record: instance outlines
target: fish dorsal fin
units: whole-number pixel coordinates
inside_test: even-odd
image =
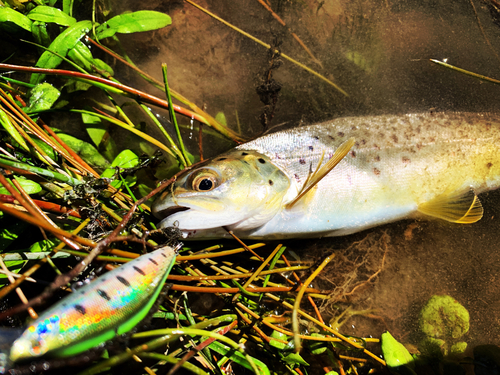
[[[324,154],[322,156],[315,171],[309,176],[306,182],[297,196],[288,204],[286,208],[291,208],[295,204],[303,197],[327,175],[348,153],[353,146],[355,142],[355,138],[350,138],[345,142],[338,147],[332,157],[320,168],[320,166],[323,160]]]
[[[472,188],[464,191],[454,191],[450,193],[445,193],[428,202],[422,204],[418,206],[418,211],[424,214],[449,221],[449,222],[467,224],[474,223],[481,219],[483,215],[483,208],[479,199]]]

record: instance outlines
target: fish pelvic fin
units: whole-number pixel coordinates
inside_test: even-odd
[[[315,171],[308,178],[301,190],[298,194],[291,202],[287,204],[286,208],[291,208],[315,186],[331,171],[332,171],[339,162],[349,153],[350,149],[354,146],[355,142],[355,138],[350,138],[338,147],[333,155],[324,165],[320,167],[323,160],[324,154],[322,156]]]
[[[479,221],[483,215],[483,208],[479,199],[472,188],[465,191],[457,191],[450,193],[445,193],[428,202],[418,205],[418,211],[423,214],[442,219],[453,223],[470,224]]]

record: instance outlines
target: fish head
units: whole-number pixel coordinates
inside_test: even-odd
[[[159,227],[164,228],[175,226],[179,228],[185,237],[194,237],[198,231],[206,232],[211,229],[225,227],[230,229],[249,230],[263,225],[281,210],[283,198],[290,186],[290,181],[286,174],[271,161],[267,156],[252,150],[234,150],[215,158],[197,168],[188,171],[180,177],[157,198],[152,207],[153,214],[162,220]]]

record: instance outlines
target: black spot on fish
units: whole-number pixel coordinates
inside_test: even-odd
[[[394,142],[394,143],[398,143],[398,137],[396,135],[392,135],[391,137]]]
[[[222,161],[228,159],[226,158],[221,158],[217,159],[217,161]]]
[[[411,158],[410,160],[409,158],[404,156],[403,158],[402,156],[402,162],[405,164],[409,164],[411,162]]]
[[[130,283],[124,278],[120,276],[115,277],[124,285],[128,287],[130,287]]]
[[[112,299],[109,296],[104,290],[98,289],[97,291],[98,295],[107,301],[109,301]]]
[[[344,133],[343,132],[339,132],[336,134],[340,137],[344,137]]]
[[[75,310],[79,312],[80,314],[85,315],[86,312],[85,308],[81,305],[77,305],[79,304],[75,305],[74,306]]]
[[[335,141],[335,138],[330,135],[328,135],[328,138],[332,140],[333,141]]]
[[[263,158],[259,158],[258,160],[261,164],[265,164],[266,162]]]
[[[299,178],[298,174],[294,174],[295,179],[300,182],[300,176]]]
[[[315,150],[314,149],[314,147],[312,146],[308,146],[308,149],[311,151]]]
[[[492,167],[494,165],[490,162],[486,164],[486,166],[488,169]]]
[[[165,258],[167,258],[167,256],[163,253],[160,254]]]
[[[380,172],[381,173],[379,169],[375,168],[373,168],[373,170],[374,174],[378,176],[379,174],[380,176]]]
[[[249,154],[245,152],[241,152],[243,153],[240,155],[245,156],[247,156]]]
[[[350,152],[351,155],[354,159],[356,157],[356,153],[354,150]]]
[[[299,163],[303,165],[307,163],[306,162],[305,159],[301,158],[299,159]]]
[[[248,165],[250,164],[245,160],[242,160],[242,162]]]
[[[374,157],[374,161],[379,162],[381,159],[379,155],[378,155]]]
[[[136,266],[133,267],[135,271],[136,271],[142,275],[143,275],[144,277],[145,273],[143,270]]]
[[[313,138],[317,140],[319,140],[319,136],[314,136]]]
[[[272,180],[270,180],[268,181],[270,186],[274,186],[272,185],[274,184]]]
[[[150,258],[148,258],[149,261],[158,266],[158,264],[154,259]]]

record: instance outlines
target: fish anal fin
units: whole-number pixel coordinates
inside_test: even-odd
[[[442,194],[428,202],[418,205],[418,211],[423,214],[442,219],[450,222],[466,224],[474,223],[481,219],[483,215],[483,208],[479,199],[472,188],[464,191],[446,193]]]

